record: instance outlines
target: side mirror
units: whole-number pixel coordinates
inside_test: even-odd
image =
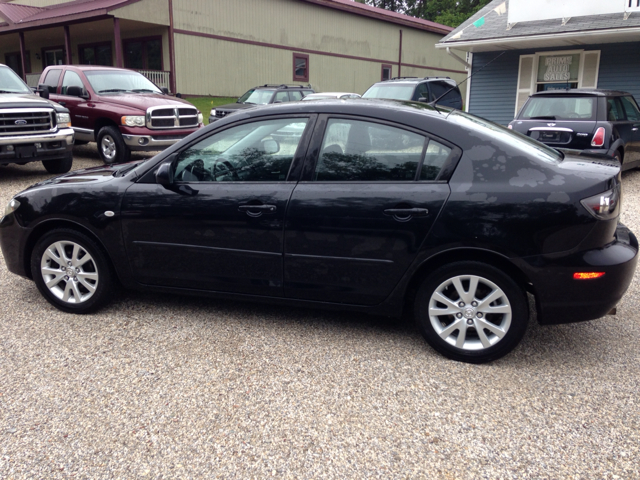
[[[69,86],[66,91],[66,95],[79,97],[83,98],[87,96],[87,95],[83,87],[77,86]]]
[[[162,88],[161,86],[161,90],[164,95],[168,95],[169,93],[169,92],[168,88],[163,86]]]
[[[173,184],[173,179],[172,162],[164,162],[159,168],[156,173],[156,183],[163,186],[163,187],[168,188]]]
[[[49,99],[50,92],[49,91],[49,85],[39,84],[36,90],[42,98],[47,99]]]
[[[274,154],[280,151],[280,145],[276,140],[272,139],[266,139],[268,140],[263,140],[261,143],[261,147],[264,153],[269,154]]]
[[[176,93],[175,97],[178,98],[182,98],[182,94],[180,93]]]

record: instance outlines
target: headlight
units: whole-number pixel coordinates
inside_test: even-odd
[[[6,216],[12,213],[17,210],[20,205],[20,202],[14,198],[8,204],[5,209],[4,215]]]
[[[140,127],[145,126],[145,117],[143,116],[122,116],[121,119],[122,125],[124,125],[132,127]]]
[[[71,118],[69,113],[56,113],[56,121],[58,128],[66,128],[71,127]]]
[[[210,114],[210,116],[215,116],[216,114],[216,109],[214,108],[215,109],[211,109]]]
[[[198,124],[202,124],[203,122],[203,114],[199,112],[198,115]]]

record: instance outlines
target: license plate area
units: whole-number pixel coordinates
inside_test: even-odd
[[[37,155],[37,151],[35,145],[16,145],[15,148],[16,158],[32,158]]]
[[[567,144],[571,142],[572,136],[570,132],[554,131],[539,131],[536,139],[544,143],[563,144]]]

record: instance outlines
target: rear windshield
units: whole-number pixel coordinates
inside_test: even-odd
[[[492,138],[515,147],[522,151],[531,157],[549,163],[557,164],[563,160],[563,155],[556,150],[526,136],[507,128],[484,119],[456,110],[454,110],[447,118],[469,129],[479,133],[478,138],[482,139],[487,137]]]
[[[594,121],[596,118],[596,104],[597,98],[593,96],[585,97],[569,96],[565,97],[559,96],[537,96],[529,99],[518,118],[524,120],[589,120]]]
[[[412,100],[415,85],[384,84],[385,85],[373,85],[363,94],[363,98],[393,99],[400,100]]]

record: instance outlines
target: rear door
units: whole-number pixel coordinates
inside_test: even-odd
[[[442,170],[460,151],[442,140],[431,139],[423,133],[385,123],[352,117],[324,116],[318,123],[303,175],[290,200],[285,235],[285,296],[290,298],[374,306],[383,301],[391,292],[415,258],[450,192],[447,182],[438,180]]]
[[[619,97],[620,102],[624,109],[626,118],[625,121],[625,130],[628,136],[625,140],[625,154],[624,163],[626,164],[640,161],[640,111],[637,104],[632,96]]]

